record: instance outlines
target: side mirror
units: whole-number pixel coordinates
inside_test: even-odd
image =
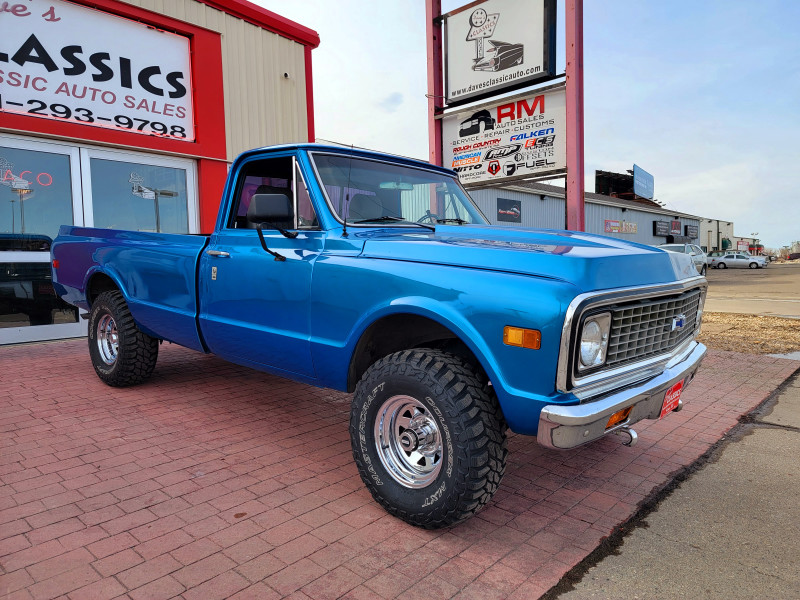
[[[248,221],[252,223],[269,223],[290,220],[292,217],[292,210],[290,198],[283,194],[254,194],[251,199],[247,214]]]

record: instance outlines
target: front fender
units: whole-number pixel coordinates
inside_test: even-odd
[[[375,259],[338,257],[317,263],[312,288],[311,328],[314,363],[321,385],[347,390],[347,368],[360,338],[373,323],[387,316],[409,314],[427,318],[450,330],[472,351],[490,378],[510,426],[518,431],[535,432],[541,406],[566,400],[554,390],[561,333],[565,311],[576,292],[575,287],[562,281],[529,276],[440,265]],[[508,325],[537,329],[542,333],[542,347],[536,351],[503,344],[503,328]]]

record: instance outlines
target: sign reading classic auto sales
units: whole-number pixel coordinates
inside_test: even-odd
[[[194,140],[190,50],[188,38],[96,10],[59,0],[13,0],[0,3],[0,111],[189,141]]]
[[[464,185],[490,182],[549,177],[566,172],[565,122],[566,118],[564,84],[554,86],[503,99],[494,103],[472,107],[468,110],[447,114],[442,120],[443,166],[454,169]]]
[[[453,106],[471,98],[486,97],[523,86],[555,74],[555,46],[556,0],[530,0],[526,2],[515,0],[487,0],[473,3],[445,15],[444,24],[445,38],[446,104]]]

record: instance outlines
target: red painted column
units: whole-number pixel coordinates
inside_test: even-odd
[[[567,144],[566,155],[567,166],[566,205],[566,228],[570,230],[585,231],[584,196],[584,96],[583,71],[583,0],[566,0],[566,9],[566,140]]]
[[[440,18],[441,14],[441,0],[426,0],[426,29],[428,68],[427,72],[428,90],[428,121],[429,143],[429,162],[436,165],[442,166],[442,125],[441,120],[435,118],[444,103],[442,63],[442,27]]]
[[[306,103],[307,115],[308,138],[308,142],[315,142],[315,128],[314,115],[313,92],[312,61],[312,46],[305,46],[304,50],[305,66]]]

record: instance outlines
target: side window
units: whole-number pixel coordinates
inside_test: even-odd
[[[234,207],[228,222],[228,228],[255,228],[247,221],[247,213],[253,194],[278,194],[285,195],[291,206],[293,206],[293,162],[292,157],[280,157],[250,161],[245,164],[239,172],[236,187],[234,191]],[[294,220],[293,216],[285,222],[274,224],[285,229],[294,229]]]
[[[319,223],[304,179],[300,170],[299,165],[295,165],[295,183],[297,207],[297,220],[299,229],[319,229]]]

